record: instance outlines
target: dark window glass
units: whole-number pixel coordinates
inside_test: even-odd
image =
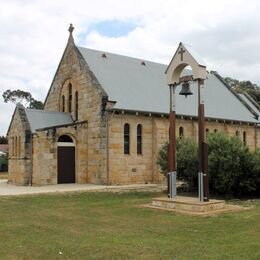
[[[67,135],[63,135],[58,138],[58,142],[70,142],[68,143],[72,142],[73,144],[73,141],[71,137]]]
[[[184,137],[184,129],[185,128],[181,127],[179,129],[179,136],[180,138]]]
[[[65,112],[65,96],[63,94],[62,99],[62,112]]]
[[[17,157],[17,135],[15,138],[15,157]]]
[[[139,124],[137,126],[137,154],[142,154],[142,126],[143,125]]]
[[[130,154],[130,128],[128,123],[127,122],[124,126],[124,154]]]
[[[78,119],[78,92],[75,92],[75,118],[77,122]]]
[[[247,145],[247,135],[245,131],[243,133],[243,141],[244,145]]]
[[[72,112],[72,86],[73,85],[69,84],[68,89],[68,112]]]

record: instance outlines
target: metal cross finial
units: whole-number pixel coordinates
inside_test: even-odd
[[[71,36],[74,29],[73,25],[71,23],[68,30],[70,33]]]
[[[180,52],[179,50],[178,54],[181,54],[181,61],[183,61],[183,55],[185,51],[181,46]]]

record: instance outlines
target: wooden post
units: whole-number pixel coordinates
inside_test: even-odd
[[[207,145],[205,141],[205,120],[204,101],[203,90],[204,81],[200,79],[198,81],[198,131],[198,135],[199,155],[199,172],[203,173],[203,192],[204,196],[203,201],[207,201],[209,200],[209,196],[208,175],[208,162],[207,149]]]
[[[176,120],[175,101],[175,86],[173,85],[169,85],[170,93],[170,106],[169,125],[170,123],[169,130],[169,137],[168,156],[168,172],[175,172],[176,170]],[[170,192],[170,185],[169,174],[167,177],[168,191],[168,195]]]

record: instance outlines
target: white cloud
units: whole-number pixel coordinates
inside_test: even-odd
[[[44,100],[67,41],[68,34],[67,30],[69,23],[73,23],[76,28],[74,34],[75,42],[89,47],[166,63],[169,62],[180,40],[191,45],[208,63],[209,69],[216,70],[221,74],[242,79],[247,79],[260,85],[260,78],[258,73],[260,68],[260,53],[258,49],[260,45],[260,18],[259,14],[260,2],[256,0],[247,1],[243,0],[220,0],[216,1],[194,0],[179,1],[171,0],[133,0],[129,1],[113,0],[76,0],[72,1],[64,0],[8,0],[10,1],[0,0],[1,7],[0,12],[0,67],[0,92],[9,89],[21,89],[29,91],[37,98]],[[126,35],[116,38],[104,36],[94,29],[89,31],[90,25],[100,22],[113,20],[135,23],[137,27]],[[14,105],[4,104],[2,99],[0,99],[1,118],[0,135],[5,134],[10,121]]]

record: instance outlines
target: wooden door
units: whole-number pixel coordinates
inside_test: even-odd
[[[58,146],[58,184],[65,183],[75,183],[75,147],[71,146]]]

